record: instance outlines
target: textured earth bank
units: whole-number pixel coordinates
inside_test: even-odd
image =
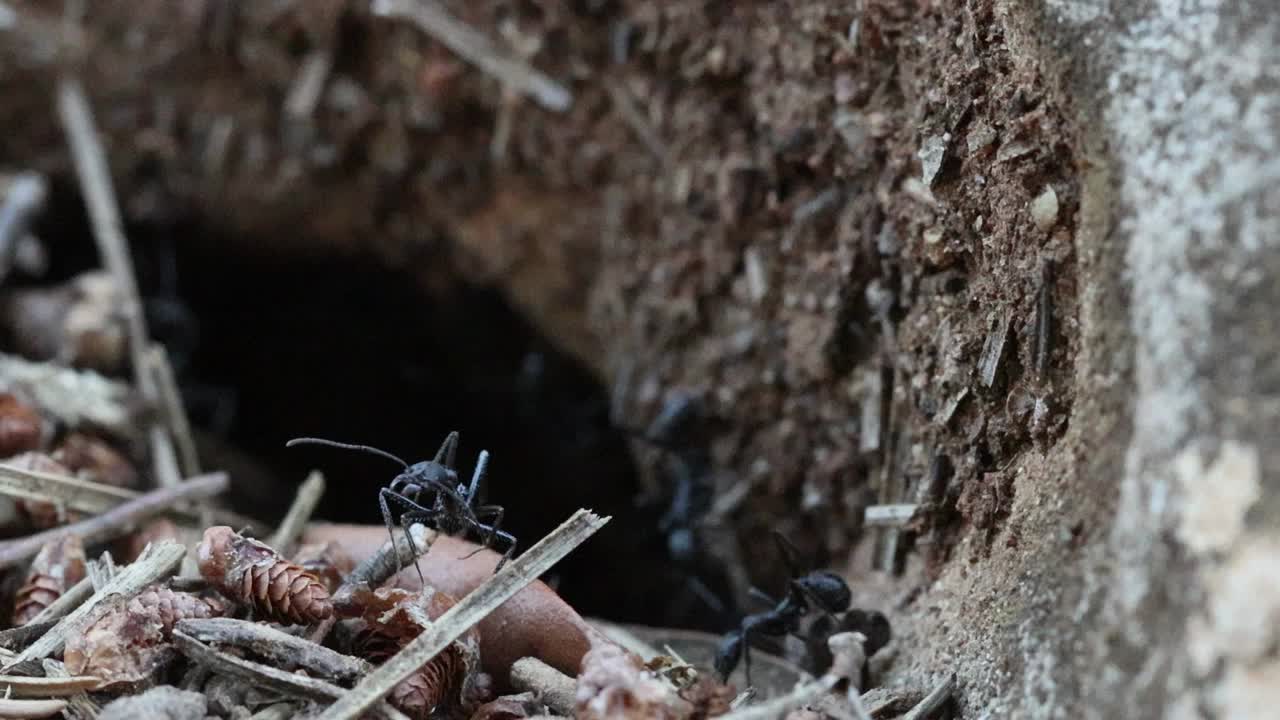
[[[390,271],[414,274],[432,298],[448,296],[462,283],[494,287],[540,331],[583,361],[611,392],[614,417],[643,426],[674,389],[694,392],[713,416],[705,436],[720,500],[707,552],[733,570],[730,587],[774,580],[763,533],[775,526],[849,573],[860,601],[887,610],[899,637],[888,683],[920,689],[954,672],[965,717],[1262,717],[1279,703],[1280,449],[1269,437],[1280,425],[1280,342],[1273,317],[1280,295],[1280,24],[1268,2],[882,1],[522,3],[496,1],[449,4],[465,20],[573,89],[573,108],[558,116],[521,101],[405,23],[376,17],[360,2],[227,10],[231,3],[181,3],[179,12],[146,10],[151,3],[96,3],[84,19],[83,64],[130,221],[152,226],[191,216],[218,230],[217,250],[256,263],[303,250],[373,256]],[[66,155],[50,112],[52,81],[58,19],[42,3],[16,3],[21,21],[1,46],[3,159],[66,176]],[[931,509],[910,533],[861,528],[868,503],[922,502]],[[297,98],[306,67],[328,72],[318,99]]]

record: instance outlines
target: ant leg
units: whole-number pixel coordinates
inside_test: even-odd
[[[489,547],[495,534],[499,533],[499,528],[504,516],[504,507],[496,505],[487,505],[475,509],[473,515],[475,521],[475,528],[482,530],[487,530],[481,543],[482,548]],[[479,522],[481,517],[488,517],[493,518],[491,524],[487,526]],[[474,551],[471,555],[475,555]]]
[[[744,676],[746,683],[746,687],[749,688],[753,686],[751,679],[751,663],[750,659],[751,647],[751,643],[750,636],[752,627],[745,627],[742,631],[742,656],[744,668]]]
[[[740,628],[729,632],[723,637],[717,648],[713,662],[715,671],[720,677],[722,683],[727,681],[741,658],[743,643],[743,632]]]
[[[495,574],[510,560],[517,546],[517,539],[512,535],[504,531],[499,531],[495,529],[495,534],[501,539],[506,541],[510,544],[493,570]]]
[[[419,552],[410,530],[412,522],[406,523],[406,516],[420,517],[426,519],[430,519],[434,517],[432,513],[421,506],[402,495],[394,492],[384,487],[379,493],[379,502],[385,523],[394,548],[394,535],[392,531],[394,524],[388,501],[393,500],[404,509],[408,511],[402,515],[400,524],[413,557],[414,565],[425,587],[425,579],[417,562]],[[399,562],[399,556],[397,552],[397,565],[400,570],[405,566]]]
[[[459,440],[459,433],[453,430],[446,438],[440,447],[433,461],[451,469],[455,468],[455,463],[456,451]]]

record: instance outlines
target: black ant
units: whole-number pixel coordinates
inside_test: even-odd
[[[802,619],[813,608],[829,616],[848,611],[852,600],[852,593],[844,580],[832,571],[818,570],[800,576],[796,567],[796,549],[781,533],[775,532],[774,537],[789,574],[786,596],[779,602],[755,588],[750,589],[753,596],[773,605],[773,609],[763,613],[749,615],[743,619],[738,629],[725,634],[718,646],[714,661],[715,670],[725,682],[740,660],[744,660],[746,681],[750,686],[750,646],[754,635],[779,638],[800,633]]]
[[[342,443],[320,438],[297,438],[287,442],[286,447],[304,444],[315,444],[370,453],[390,459],[400,464],[404,469],[390,484],[379,491],[379,503],[385,524],[394,546],[394,522],[389,503],[394,502],[402,509],[400,524],[414,556],[420,580],[425,581],[416,561],[418,551],[409,529],[415,522],[427,525],[446,535],[459,536],[470,530],[479,531],[483,536],[481,547],[460,559],[469,558],[491,543],[496,536],[510,544],[495,567],[495,573],[509,560],[515,549],[517,541],[513,535],[499,529],[505,509],[497,505],[474,505],[488,462],[489,452],[481,450],[469,487],[460,483],[455,468],[455,459],[459,436],[456,430],[447,436],[433,460],[409,464],[391,453],[369,446]],[[419,499],[423,492],[429,493],[430,507],[420,504]],[[492,520],[489,524],[480,521],[482,517]]]

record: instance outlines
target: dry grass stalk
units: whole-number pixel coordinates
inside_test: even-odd
[[[177,387],[173,368],[166,350],[161,344],[153,343],[147,352],[148,368],[155,380],[161,412],[172,436],[182,474],[192,476],[200,473],[198,456],[188,417]]]
[[[462,58],[498,80],[505,86],[516,90],[530,97],[548,110],[563,112],[571,106],[573,99],[568,89],[522,61],[513,58],[495,48],[488,38],[454,17],[436,0],[374,0],[373,11],[376,15],[407,19]]]
[[[900,720],[921,720],[929,716],[944,704],[953,694],[955,687],[955,675],[950,675],[915,706],[903,716]]]
[[[267,542],[282,555],[287,556],[292,554],[296,540],[311,517],[325,490],[325,478],[319,471],[312,471],[298,490],[292,505],[277,529]]]
[[[41,697],[45,698],[69,696],[82,691],[93,690],[101,685],[101,679],[93,676],[45,677],[32,677],[9,675],[0,675],[0,692],[7,696],[20,698]]]
[[[74,166],[87,207],[99,253],[123,296],[122,308],[129,334],[130,355],[137,387],[147,401],[154,401],[157,396],[155,383],[149,370],[145,355],[148,335],[131,258],[105,153],[97,133],[91,111],[83,89],[78,80],[64,77],[57,88],[57,108],[71,151]]]
[[[387,695],[399,683],[412,675],[496,608],[547,571],[566,555],[600,529],[609,520],[586,510],[580,510],[563,524],[462,599],[421,634],[318,716],[320,720],[350,720],[357,717]]]
[[[228,618],[210,618],[206,619],[184,619],[178,623],[177,630],[203,643],[240,648],[266,659],[276,666],[290,670],[303,669],[312,675],[337,681],[348,681],[368,671],[372,666],[361,659],[342,654],[264,624]]]
[[[180,651],[191,660],[215,672],[239,678],[255,686],[277,691],[289,697],[325,702],[342,696],[349,691],[325,681],[289,672],[263,664],[246,660],[214,649],[179,630],[175,630],[172,636]],[[377,704],[375,710],[385,717],[401,720],[406,717],[385,702]]]
[[[73,693],[67,696],[68,706],[63,712],[63,716],[69,720],[96,720],[100,709],[97,703],[92,700],[88,694],[87,688]],[[46,658],[42,663],[46,678],[65,680],[74,679],[62,662]]]
[[[0,699],[0,716],[9,720],[24,720],[54,717],[63,711],[69,704],[64,700],[30,700],[8,699]]]
[[[99,604],[116,595],[133,596],[149,585],[171,574],[185,556],[185,548],[177,543],[166,542],[150,547],[132,564],[123,569],[103,588],[61,620],[60,622],[5,665],[5,671],[25,661],[43,659],[61,651],[68,637],[83,630],[82,624]]]
[[[21,499],[61,504],[70,509],[90,513],[102,513],[127,501],[138,497],[139,493],[126,489],[80,479],[67,475],[60,475],[21,468],[7,462],[0,465],[0,494]]]
[[[11,567],[32,557],[46,544],[68,535],[78,535],[86,545],[102,542],[130,532],[141,521],[170,509],[184,501],[210,497],[224,491],[229,483],[226,473],[217,472],[191,479],[177,486],[157,489],[119,505],[100,515],[73,524],[0,543],[0,569]]]

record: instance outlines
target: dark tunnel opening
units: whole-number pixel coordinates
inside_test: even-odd
[[[430,458],[449,431],[460,431],[459,470],[468,478],[480,449],[491,452],[486,501],[506,507],[503,525],[526,549],[582,506],[613,517],[611,523],[546,577],[579,612],[618,621],[707,629],[721,628],[733,620],[691,592],[688,575],[669,562],[667,540],[658,528],[662,507],[638,507],[639,483],[627,436],[611,424],[608,392],[585,367],[547,341],[494,290],[458,283],[448,293],[428,295],[411,276],[357,254],[254,256],[250,261],[212,225],[186,217],[177,222],[131,226],[128,230],[152,336],[168,346],[208,467],[253,468],[233,483],[232,501],[240,511],[273,523],[286,511],[295,487],[312,468],[324,472],[328,487],[316,517],[339,522],[381,523],[376,491],[396,475],[395,464],[373,456],[318,447],[284,448],[288,438],[307,435],[378,446],[411,462]],[[40,282],[63,279],[98,265],[83,209],[70,186],[55,184],[50,210],[36,231],[50,242],[50,271]],[[712,593],[728,593],[722,585],[712,582]]]

